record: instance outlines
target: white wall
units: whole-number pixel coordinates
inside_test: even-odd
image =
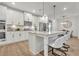
[[[73,36],[78,36],[79,38],[79,23],[78,25],[79,21],[79,17],[78,16],[72,17],[68,20],[72,22],[72,27],[68,29],[71,30],[73,31]],[[62,17],[61,19],[57,19],[57,30],[62,30],[63,28],[63,26],[59,23],[63,22],[63,21]]]
[[[71,28],[73,31],[73,36],[78,36],[78,30],[77,32],[78,28],[77,25],[78,19],[74,18],[70,21],[72,21],[72,28]]]
[[[79,16],[77,17],[75,18],[77,18],[76,25],[78,36],[79,39]]]

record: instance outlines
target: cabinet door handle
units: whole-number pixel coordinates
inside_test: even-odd
[[[12,23],[13,25],[13,20]]]
[[[21,36],[21,34],[18,35]]]
[[[14,38],[14,35],[11,36]]]
[[[20,23],[21,22],[18,22],[18,26]]]

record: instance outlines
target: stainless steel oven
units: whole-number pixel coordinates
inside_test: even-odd
[[[0,39],[5,39],[5,32],[0,32]]]
[[[47,23],[41,23],[40,21],[39,26],[39,31],[47,31]]]
[[[0,30],[5,30],[5,21],[1,20],[0,21]]]
[[[0,30],[5,30],[5,23],[0,23]]]
[[[5,32],[0,32],[0,41],[5,41]]]
[[[5,41],[5,20],[0,20],[0,41]]]

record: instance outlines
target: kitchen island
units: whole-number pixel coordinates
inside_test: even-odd
[[[42,51],[43,49],[44,51],[44,55],[47,56],[48,56],[48,41],[49,37],[51,37],[55,34],[59,34],[64,32],[62,31],[55,31],[50,33],[48,32],[44,32],[34,31],[30,31],[29,34],[29,45],[31,52],[35,55]]]

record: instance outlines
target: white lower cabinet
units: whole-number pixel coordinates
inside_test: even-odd
[[[11,42],[9,43],[13,42],[17,42],[25,40],[28,40],[28,32],[24,31],[17,31],[13,32],[7,32],[6,35],[7,42]]]
[[[25,40],[28,40],[29,39],[28,34],[28,32],[26,31],[24,31],[24,36]]]
[[[21,31],[19,35],[20,37],[19,38],[23,40],[28,40],[28,32],[26,31],[22,31],[22,33]]]
[[[14,40],[17,41],[19,40],[19,32],[14,32]]]
[[[19,32],[18,33],[18,37],[19,35],[18,39],[21,40],[25,40],[24,33],[23,31]]]
[[[6,32],[6,37],[7,41],[13,40],[14,38],[14,33],[12,32]]]
[[[14,32],[6,32],[6,40],[4,44],[7,44],[15,42],[15,37]]]

